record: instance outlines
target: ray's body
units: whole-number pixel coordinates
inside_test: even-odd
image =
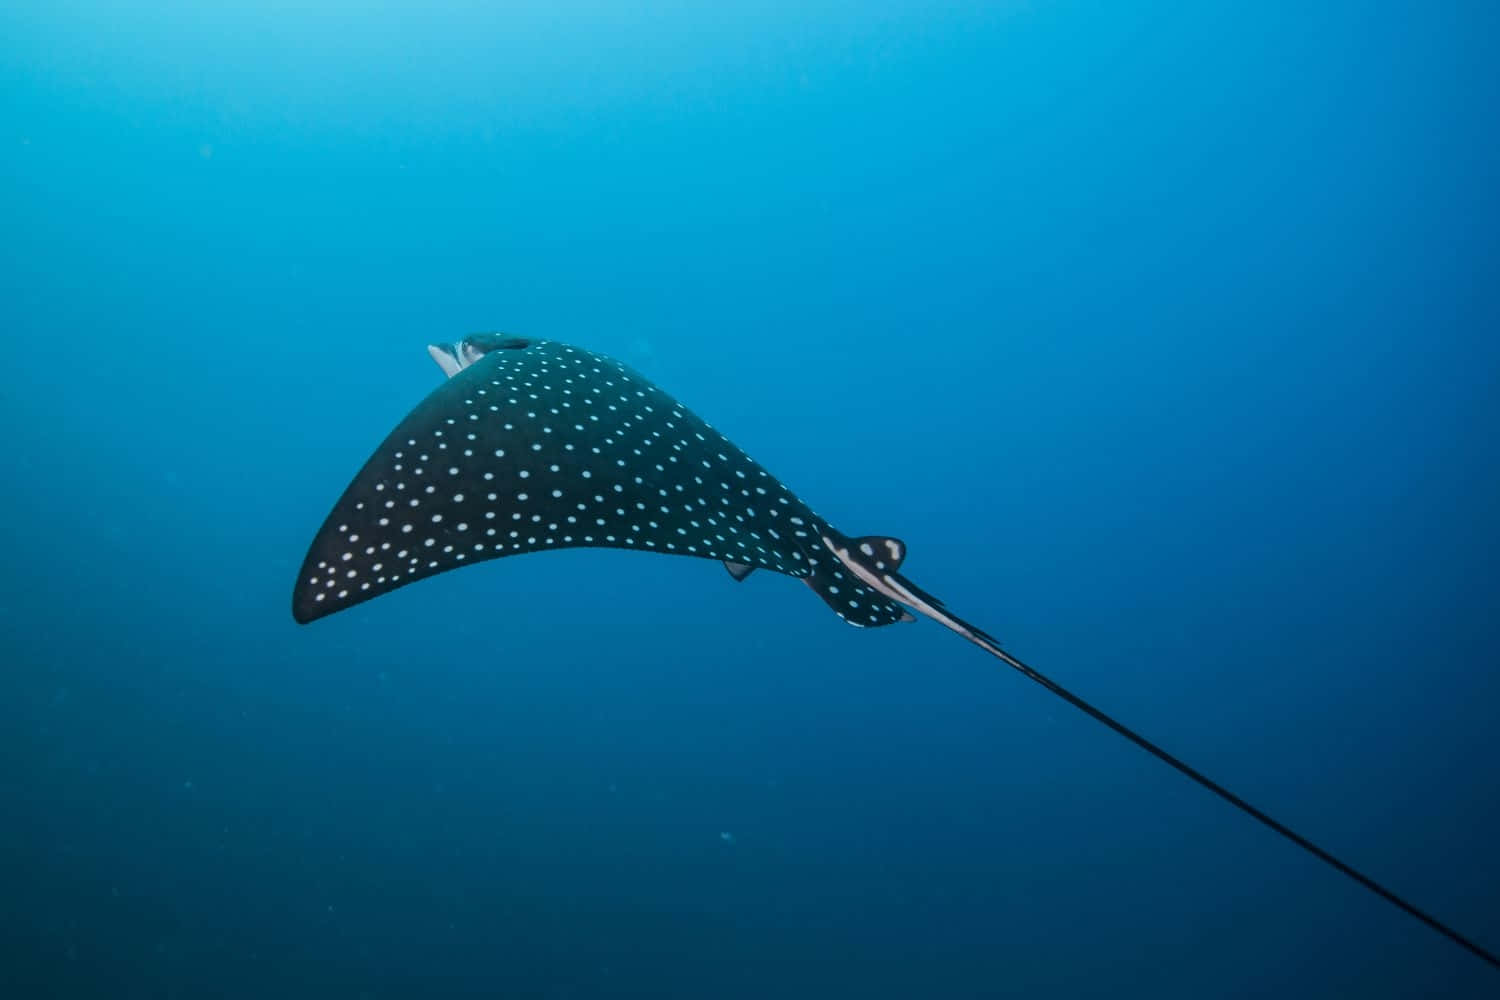
[[[452,345],[432,345],[428,350],[449,377],[390,434],[350,484],[313,540],[293,590],[293,616],[307,623],[438,573],[505,556],[570,547],[614,547],[719,560],[737,581],[759,568],[801,579],[848,624],[871,628],[914,619],[907,608],[938,621],[1265,825],[1497,968],[1497,957],[1332,855],[1005,651],[992,636],[948,611],[942,602],[900,574],[906,546],[894,537],[846,537],[730,441],[653,383],[615,360],[560,342],[478,333]]]

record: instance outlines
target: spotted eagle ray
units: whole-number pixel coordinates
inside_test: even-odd
[[[503,556],[575,547],[621,548],[720,560],[736,582],[760,568],[802,580],[845,622],[862,628],[914,621],[913,610],[944,625],[1271,829],[1492,965],[1500,967],[1500,959],[1006,652],[994,637],[959,617],[901,573],[907,547],[895,537],[843,535],[745,453],[658,386],[616,360],[559,342],[484,332],[427,349],[448,377],[393,430],[348,486],[312,542],[293,591],[293,617],[304,624],[439,573]]]

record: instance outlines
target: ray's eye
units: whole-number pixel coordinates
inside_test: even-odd
[[[465,337],[465,348],[477,357],[495,350],[520,350],[530,347],[533,342],[526,338],[513,336],[500,333],[478,333]]]

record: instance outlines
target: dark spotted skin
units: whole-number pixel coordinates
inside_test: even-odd
[[[434,390],[385,440],[347,488],[312,543],[293,592],[293,615],[303,624],[444,571],[508,555],[570,547],[625,548],[731,562],[803,579],[848,623],[868,628],[903,620],[903,610],[847,573],[820,540],[833,530],[791,491],[704,421],[654,384],[615,360],[555,341],[507,338]]]

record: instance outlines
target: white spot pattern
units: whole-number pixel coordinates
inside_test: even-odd
[[[899,621],[901,610],[846,573],[818,540],[823,521],[766,470],[657,386],[612,359],[557,342],[530,340],[523,349],[495,349],[448,380],[397,428],[356,477],[314,541],[293,599],[298,620],[308,621],[443,571],[498,557],[549,548],[589,546],[668,552],[742,564],[805,579],[846,622],[864,627]],[[533,524],[530,535],[512,531],[485,547],[463,537],[471,524],[497,520]],[[374,584],[335,593],[321,567],[336,559]],[[408,508],[374,501],[388,490],[404,491],[414,477],[423,498]],[[410,464],[413,448],[422,464],[441,451],[443,492],[426,481],[438,470]],[[388,554],[392,544],[405,541],[419,531],[420,550]],[[377,541],[366,556],[350,545],[362,533]],[[474,446],[447,450],[445,428]],[[598,533],[576,534],[580,521]],[[461,419],[467,431],[451,431]]]

